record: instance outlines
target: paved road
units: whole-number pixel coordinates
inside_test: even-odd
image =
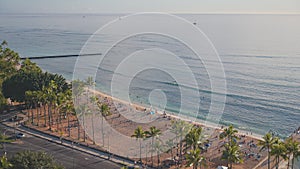
[[[24,150],[43,151],[47,152],[49,154],[53,155],[57,162],[64,166],[68,169],[120,169],[121,166],[110,161],[97,157],[78,151],[71,148],[66,147],[35,137],[30,135],[26,135],[26,137],[21,139],[17,143],[5,144],[5,148],[8,156],[10,156],[17,152]],[[7,135],[13,135],[12,131],[5,131],[1,129]],[[4,152],[1,149],[1,156]]]

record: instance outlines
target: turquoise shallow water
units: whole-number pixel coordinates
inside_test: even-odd
[[[208,36],[219,52],[225,70],[227,82],[227,98],[224,112],[221,120],[221,124],[236,124],[240,129],[250,130],[259,134],[263,134],[271,129],[277,132],[282,136],[286,136],[300,126],[300,85],[300,28],[300,15],[179,15],[192,22],[196,22],[198,27]],[[10,47],[18,51],[21,56],[40,56],[70,54],[78,54],[86,41],[96,30],[112,19],[117,19],[121,15],[92,15],[70,14],[66,15],[48,14],[6,15],[2,14],[0,26],[0,40],[7,39]],[[198,118],[205,119],[209,106],[211,94],[210,84],[203,65],[189,57],[189,53],[178,47],[175,41],[153,36],[140,36],[128,40],[114,51],[121,52],[143,45],[150,45],[163,47],[180,49],[182,59],[187,62],[194,72],[199,86],[193,89],[187,86],[181,86],[190,92],[199,91],[201,98],[188,98],[192,100],[199,100],[200,108]],[[133,80],[130,87],[131,99],[136,102],[144,104],[149,103],[148,98],[151,91],[158,88],[163,90],[168,98],[167,109],[174,111],[179,109],[180,97],[178,87],[171,76],[154,70],[149,70],[141,73]],[[62,74],[67,78],[71,80],[76,58],[58,58],[54,59],[35,60],[43,69],[52,72]],[[97,72],[97,88],[109,94],[111,78],[114,70],[114,65],[118,61],[117,57],[108,57],[106,61]],[[108,35],[103,35],[102,43],[114,39]],[[177,67],[176,63],[168,63]],[[125,74],[119,75],[126,79]],[[86,71],[90,70],[87,65]]]

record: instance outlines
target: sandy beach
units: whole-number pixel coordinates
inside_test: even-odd
[[[95,114],[87,113],[85,115],[84,125],[83,123],[82,116],[79,117],[80,121],[80,125],[78,125],[77,117],[73,115],[69,117],[70,121],[70,128],[68,129],[67,119],[63,119],[59,124],[58,116],[54,114],[54,119],[57,119],[52,126],[52,130],[50,132],[43,124],[43,120],[34,119],[35,123],[39,124],[38,126],[34,125],[33,127],[39,130],[76,141],[77,140],[83,144],[111,152],[111,153],[138,160],[139,156],[139,145],[137,140],[131,137],[138,125],[141,126],[144,131],[149,130],[150,126],[154,126],[162,131],[163,134],[158,138],[164,142],[171,138],[172,132],[170,132],[171,125],[171,121],[185,120],[189,124],[203,127],[203,141],[211,146],[201,153],[207,158],[208,168],[215,168],[219,165],[226,165],[226,162],[221,159],[223,149],[224,140],[220,140],[219,136],[222,131],[222,126],[214,125],[204,125],[204,123],[191,121],[188,119],[174,115],[169,112],[166,113],[157,111],[153,114],[149,113],[151,111],[150,108],[137,104],[130,103],[120,99],[111,96],[99,91],[94,90],[90,90],[88,95],[86,91],[79,100],[79,104],[88,101],[87,97],[96,96],[102,103],[106,103],[110,107],[111,115],[104,118],[103,123],[98,109],[94,109],[91,102],[87,103],[94,113]],[[244,164],[235,164],[235,168],[254,168],[255,166],[258,168],[264,168],[267,166],[261,161],[265,160],[266,155],[266,151],[260,152],[257,144],[260,137],[253,135],[246,131],[239,131],[238,136],[240,139],[238,140],[244,160]],[[172,150],[173,157],[171,156],[170,151],[159,154],[164,166],[170,166],[167,168],[172,168],[176,166],[170,165],[178,152],[178,147],[175,145]],[[151,164],[150,151],[151,139],[147,139],[142,141],[142,155],[144,164]],[[157,165],[156,154],[154,152],[154,165]],[[104,135],[102,135],[102,125],[105,130]],[[43,114],[40,114],[40,118],[43,119]],[[68,135],[68,130],[70,130],[70,138]],[[93,136],[95,141],[95,146],[93,143]],[[86,138],[84,141],[84,134],[86,134]],[[91,130],[93,126],[95,130]],[[179,143],[177,139],[175,143]],[[258,166],[263,165],[263,167]]]

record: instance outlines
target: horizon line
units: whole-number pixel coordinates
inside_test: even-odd
[[[182,15],[186,14],[203,15],[300,15],[300,12],[258,12],[77,12],[79,13],[75,12],[0,12],[0,14],[22,14],[26,15],[35,14],[79,14],[94,15],[101,14],[105,15],[109,14],[114,15],[124,15],[138,13],[163,13],[174,14],[174,15],[178,14]]]

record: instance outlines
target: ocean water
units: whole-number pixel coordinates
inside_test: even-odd
[[[241,129],[248,130],[262,135],[271,129],[283,136],[287,136],[300,126],[300,21],[300,15],[207,15],[185,14],[180,16],[193,23],[205,33],[214,45],[219,54],[225,70],[227,85],[226,102],[224,112],[220,124],[233,124]],[[78,54],[89,37],[102,26],[111,20],[120,18],[123,14],[0,14],[0,40],[7,40],[10,47],[18,52],[21,57],[28,57],[71,54]],[[110,85],[112,76],[117,65],[123,57],[121,51],[127,51],[137,49],[141,46],[163,47],[171,51],[179,51],[182,59],[190,65],[199,85],[195,87],[182,86],[189,92],[199,91],[201,97],[195,99],[191,96],[190,100],[195,100],[200,106],[198,118],[205,119],[208,112],[211,94],[210,82],[203,63],[194,60],[188,56],[193,55],[180,47],[176,41],[160,36],[145,35],[129,38],[106,57],[106,62],[99,67],[96,80],[97,88],[109,94]],[[135,102],[142,104],[149,104],[149,96],[154,89],[160,89],[164,91],[167,99],[167,110],[176,112],[180,107],[180,93],[179,88],[180,84],[176,84],[176,79],[166,73],[155,70],[150,70],[139,73],[131,82],[130,89],[130,98]],[[57,58],[51,59],[33,60],[46,71],[64,75],[68,79],[72,78],[76,58]],[[108,35],[103,35],[101,41],[105,46],[105,41],[109,41],[115,38]],[[126,74],[118,74],[123,78],[128,78]],[[89,65],[86,65],[85,71],[89,72]],[[179,66],[171,62],[171,64],[175,68]],[[140,64],[138,59],[135,64]]]

